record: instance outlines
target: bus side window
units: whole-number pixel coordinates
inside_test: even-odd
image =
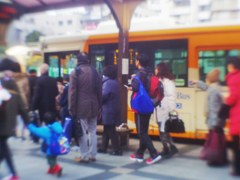
[[[227,60],[229,57],[233,57],[240,56],[240,50],[238,49],[234,49],[232,50],[213,50],[199,51],[198,55],[199,55],[198,63],[199,65],[199,74],[200,80],[205,81],[207,73],[213,69],[215,68],[219,68],[221,73],[220,74],[220,78],[221,84],[225,84],[225,77],[227,73]]]
[[[159,49],[155,51],[155,68],[159,63],[164,62],[162,63],[167,63],[172,71],[173,74],[175,78],[176,86],[181,87],[182,87],[186,86],[187,80],[187,50],[185,49]]]

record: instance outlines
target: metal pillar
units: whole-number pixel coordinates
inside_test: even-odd
[[[127,91],[125,87],[123,85],[129,83],[127,82],[128,78],[128,75],[123,75],[122,72],[123,58],[129,58],[128,37],[128,33],[130,26],[132,15],[136,7],[145,0],[105,0],[106,3],[110,9],[113,15],[119,29],[119,41],[118,48],[119,46],[118,63],[118,79],[121,85],[121,92],[120,90],[122,103],[121,105],[122,113],[121,117],[122,121],[126,123],[127,121],[127,113],[128,109],[127,100]]]

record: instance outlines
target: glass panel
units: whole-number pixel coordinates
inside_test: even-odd
[[[45,62],[49,64],[49,76],[56,78],[61,77],[63,77],[64,74],[70,74],[77,64],[77,59],[76,54],[79,52],[77,51],[66,51],[62,52],[55,52],[47,53],[44,55],[45,59]]]
[[[163,62],[169,64],[170,68],[173,69],[173,73],[176,78],[176,82],[179,82],[177,86],[187,86],[187,61],[188,51],[187,53],[188,46],[188,42],[185,38],[180,40],[170,40],[156,41],[134,42],[129,42],[129,74],[128,78],[130,79],[132,74],[135,74],[137,69],[135,65],[136,56],[140,53],[145,53],[149,58],[149,65],[154,73],[154,69],[158,63]],[[118,64],[118,53],[117,44],[101,44],[99,45],[90,45],[89,50],[90,48],[90,57],[92,65],[96,67],[96,68],[101,75],[103,67],[110,64]]]
[[[215,57],[215,51],[204,51],[201,53],[201,57]]]
[[[98,72],[98,73],[102,73],[103,68],[105,59],[105,49],[104,47],[99,45],[100,46],[92,46],[90,50],[91,52],[90,58],[91,60],[91,64],[95,67]]]
[[[175,78],[176,86],[186,86],[187,82],[187,51],[184,49],[157,49],[154,56],[155,58],[154,67],[158,66],[156,65],[163,62],[164,63],[168,64]]]
[[[220,80],[224,85],[225,81],[225,77],[227,73],[227,59],[230,57],[236,56],[240,56],[240,50],[235,49],[233,50],[224,50],[206,51],[199,51],[199,58],[198,62],[199,66],[199,70],[200,80],[205,81],[207,73],[213,69],[215,68],[219,68],[221,73],[220,74]]]
[[[225,51],[219,50],[221,51],[216,51],[216,56],[221,57],[225,55]]]
[[[62,78],[63,76],[63,75],[67,74],[71,74],[72,70],[73,71],[77,64],[77,58],[76,54],[72,53],[68,53],[64,55],[63,55],[60,60],[61,74],[60,72]]]
[[[232,57],[240,56],[240,50],[233,50],[229,51],[229,56]]]
[[[50,57],[49,55],[49,76],[51,77],[55,77],[56,79],[59,75],[59,70],[58,65],[59,57],[55,55],[51,55]]]
[[[117,44],[106,44],[104,45],[94,45],[90,46],[90,55],[91,63],[97,70],[99,74],[102,74],[103,68],[104,66],[109,65],[117,65],[118,61],[118,53]],[[138,51],[135,49],[131,48],[130,50],[129,48],[129,74],[133,74],[136,68],[135,69],[135,64],[136,56],[138,55]]]

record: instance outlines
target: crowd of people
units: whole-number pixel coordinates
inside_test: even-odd
[[[120,84],[117,80],[117,68],[113,65],[106,66],[103,71],[103,77],[100,77],[95,68],[90,65],[88,55],[85,53],[81,52],[77,55],[78,63],[75,69],[70,75],[64,75],[63,79],[55,79],[48,76],[48,64],[43,64],[40,68],[40,77],[37,77],[36,69],[29,71],[29,74],[22,73],[20,65],[16,62],[9,58],[3,59],[0,63],[0,95],[5,90],[7,90],[9,97],[0,99],[0,143],[1,147],[0,152],[0,162],[5,159],[11,172],[9,179],[14,180],[20,179],[19,178],[13,164],[10,150],[6,142],[10,136],[16,135],[16,122],[24,122],[19,134],[24,140],[24,128],[28,128],[31,133],[32,140],[37,143],[41,137],[47,146],[53,133],[62,134],[65,128],[67,119],[71,118],[71,131],[67,131],[69,138],[74,140],[74,144],[79,148],[80,156],[75,158],[75,162],[84,162],[84,163],[96,161],[96,157],[97,153],[107,153],[109,148],[109,140],[111,140],[112,148],[111,155],[122,156],[122,152],[118,136],[115,128],[122,123],[121,114]],[[150,118],[153,112],[145,113],[134,111],[137,134],[139,138],[139,145],[135,153],[130,156],[130,160],[143,163],[145,150],[149,151],[150,157],[146,159],[146,164],[150,165],[159,161],[165,158],[170,158],[179,151],[174,144],[169,132],[166,131],[165,124],[169,118],[169,114],[176,109],[176,89],[173,75],[167,64],[161,63],[157,65],[153,73],[149,67],[149,59],[147,55],[143,54],[139,54],[136,59],[135,64],[137,68],[136,74],[132,75],[132,83],[127,89],[132,92],[132,101],[142,85],[148,94],[150,93],[150,76],[155,75],[163,85],[163,99],[155,108],[160,137],[163,148],[160,152],[155,148],[148,133]],[[240,63],[238,58],[228,60],[228,74],[226,78],[227,85],[229,88],[229,97],[222,98],[219,82],[220,69],[215,69],[207,74],[206,82],[196,81],[192,82],[200,88],[207,91],[208,96],[206,110],[206,116],[209,132],[218,128],[223,134],[224,120],[219,117],[218,113],[224,103],[230,108],[229,116],[230,122],[230,134],[232,134],[234,159],[233,162],[233,175],[240,175],[240,141],[239,137],[240,131],[240,121],[238,113],[240,109]],[[51,153],[50,148],[44,147],[49,167],[47,173],[60,176],[62,172],[62,168],[57,161],[57,156]],[[101,121],[104,128],[101,147],[97,148],[97,136],[96,132],[98,121]],[[38,113],[40,122],[33,122],[31,117],[28,113],[29,111],[33,112],[35,120]]]

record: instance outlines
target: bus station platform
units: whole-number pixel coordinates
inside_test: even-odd
[[[130,179],[141,180],[149,179],[172,180],[218,180],[222,179],[227,180],[231,180],[240,179],[230,175],[231,167],[230,165],[219,167],[210,167],[203,161],[198,158],[200,152],[202,147],[201,145],[176,143],[176,144],[180,152],[170,159],[164,160],[152,165],[148,165],[144,162],[142,163],[132,162],[129,158],[130,154],[136,150],[138,146],[138,139],[130,138],[129,146],[127,150],[124,151],[123,156],[114,156],[107,154],[97,154],[97,161],[88,163],[76,163],[73,158],[80,155],[78,151],[72,151],[67,155],[59,157],[59,162],[63,168],[63,174],[59,179],[55,176],[49,175],[46,172],[48,168],[44,155],[40,150],[40,145],[32,143],[30,140],[22,140],[14,138],[9,139],[9,144],[13,154],[13,157],[16,168],[21,180],[52,180],[56,179],[67,180],[78,180],[82,179],[91,180],[103,180],[107,179],[116,180]],[[5,162],[0,165],[0,179],[8,175],[8,173]],[[158,141],[154,141],[155,146],[160,152],[161,148],[161,143]],[[148,158],[149,155],[147,151],[144,158]],[[229,149],[228,154],[231,159],[231,153]]]

